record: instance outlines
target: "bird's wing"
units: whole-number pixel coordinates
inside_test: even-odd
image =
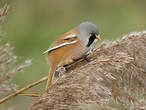
[[[66,42],[58,45],[51,48],[50,48],[44,52],[43,53],[43,54],[48,53],[59,48],[63,47],[67,45],[72,44],[78,42],[75,40],[71,40],[73,41]]]
[[[69,35],[64,37],[63,39],[65,40],[69,40],[73,38],[76,38],[77,37],[76,34],[71,34]]]
[[[77,41],[77,36],[75,32],[76,31],[71,31],[67,33],[66,33],[61,37],[54,42],[52,44],[49,49],[42,53],[44,54],[48,53],[52,51],[65,46],[68,45],[76,43],[78,40]]]

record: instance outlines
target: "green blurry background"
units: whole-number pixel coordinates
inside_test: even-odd
[[[114,40],[130,32],[141,31],[146,30],[146,0],[0,0],[0,8],[6,3],[11,5],[11,7],[3,25],[2,31],[5,32],[5,36],[3,39],[2,43],[10,42],[12,46],[15,46],[14,52],[19,58],[18,64],[23,63],[27,59],[32,59],[32,65],[23,72],[15,76],[12,82],[16,83],[20,89],[26,85],[39,79],[44,76],[48,75],[49,66],[45,60],[45,56],[41,55],[43,51],[47,49],[52,41],[59,37],[64,33],[76,26],[81,22],[88,21],[92,22],[96,24],[101,34],[102,41],[105,40]],[[19,110],[25,110],[28,106],[35,98],[26,97],[22,96],[18,96],[0,105],[0,110],[6,110],[10,109]],[[45,83],[30,90],[33,91],[41,91],[44,89]]]

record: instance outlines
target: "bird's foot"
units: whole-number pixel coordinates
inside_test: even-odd
[[[59,66],[56,70],[54,77],[58,78],[59,77],[60,77],[65,74],[66,70],[66,68],[62,66],[60,68]]]
[[[87,56],[82,58],[88,62],[90,62],[90,59],[87,58]]]

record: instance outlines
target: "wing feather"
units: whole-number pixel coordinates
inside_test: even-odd
[[[66,42],[55,46],[51,48],[50,48],[44,52],[42,53],[44,54],[48,53],[52,51],[65,46],[68,45],[78,42],[75,40],[71,40],[73,41]]]
[[[74,34],[70,34],[72,35],[69,35],[63,38],[65,40],[67,40],[78,37]]]

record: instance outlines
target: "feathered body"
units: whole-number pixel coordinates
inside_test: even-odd
[[[50,65],[50,69],[47,86],[46,85],[46,90],[48,90],[48,88],[51,84],[52,79],[57,67],[60,66],[62,66],[71,63],[72,61],[84,56],[88,54],[90,51],[95,41],[100,40],[99,34],[97,29],[95,25],[91,23],[87,22],[83,23],[82,23],[77,27],[66,33],[61,37],[59,38],[51,44],[50,48],[46,51],[43,53],[48,53],[48,54],[47,58]]]

